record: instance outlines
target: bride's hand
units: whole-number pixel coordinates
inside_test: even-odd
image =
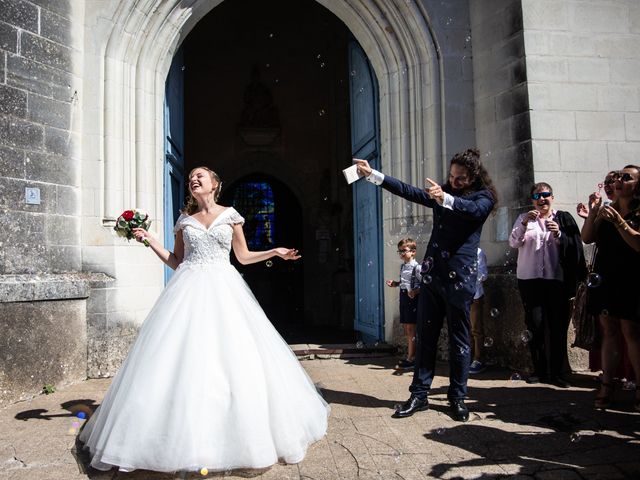
[[[285,248],[279,247],[281,248],[275,248],[275,251],[276,255],[285,260],[296,260],[302,257],[298,254],[298,250],[297,249],[293,249]]]
[[[152,239],[153,238],[151,234],[147,231],[142,228],[133,228],[132,232],[136,241],[142,243],[146,240]]]

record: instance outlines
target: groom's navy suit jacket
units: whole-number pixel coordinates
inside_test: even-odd
[[[434,221],[431,236],[425,255],[425,262],[430,257],[434,265],[428,273],[432,278],[431,287],[436,289],[450,303],[458,308],[468,310],[475,294],[477,274],[477,253],[483,224],[494,207],[494,200],[490,192],[485,189],[460,196],[454,196],[453,209],[445,208],[429,197],[425,190],[412,186],[392,177],[385,175],[382,187],[394,194],[410,201],[432,208],[434,212]]]

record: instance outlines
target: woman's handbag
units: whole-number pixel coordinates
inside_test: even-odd
[[[590,262],[588,266],[588,272],[587,277],[578,283],[575,296],[572,303],[571,314],[570,318],[575,330],[575,338],[571,346],[587,350],[591,350],[597,346],[598,340],[597,320],[596,316],[588,311],[587,304],[588,290],[587,279],[592,271],[595,260],[596,251],[594,247],[594,251]]]

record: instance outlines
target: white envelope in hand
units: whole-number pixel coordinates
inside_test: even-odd
[[[364,176],[364,175],[360,173],[357,169],[357,165],[355,164],[347,168],[343,169],[343,173],[348,184],[352,184],[360,178]]]

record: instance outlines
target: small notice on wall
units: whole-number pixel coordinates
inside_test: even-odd
[[[41,202],[40,193],[40,189],[36,187],[26,187],[25,190],[25,200],[26,204],[35,204],[39,205]]]

